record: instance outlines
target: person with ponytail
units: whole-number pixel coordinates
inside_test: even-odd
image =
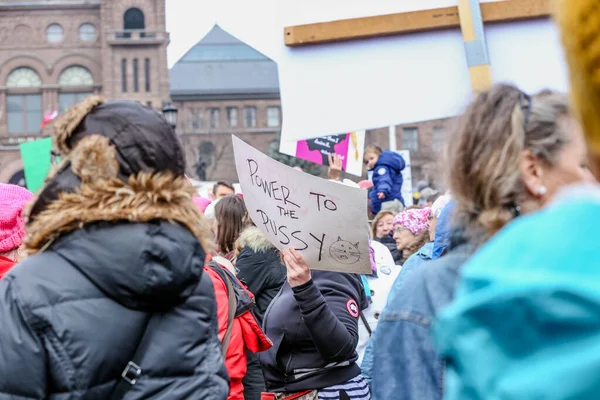
[[[600,398],[600,386],[596,372],[600,366],[600,353],[597,349],[600,339],[600,255],[598,249],[598,227],[600,223],[600,188],[598,184],[580,183],[563,189],[543,211],[519,219],[498,234],[467,263],[461,272],[455,301],[439,315],[435,330],[438,347],[448,366],[447,399],[512,399],[583,400]],[[589,149],[591,165],[596,177],[600,177],[600,68],[598,61],[600,46],[600,0],[560,0],[557,20],[561,28],[566,56],[570,70],[573,107],[583,126]],[[542,202],[548,202],[559,185],[550,183],[546,174],[539,180],[537,193],[543,193]],[[555,164],[565,166],[578,159],[568,160],[566,144]],[[564,123],[571,123],[571,141],[580,140],[578,127],[571,119],[563,119]],[[577,168],[572,168],[570,176],[574,178]]]
[[[460,268],[476,250],[508,223],[521,215],[533,212],[547,204],[562,186],[575,182],[594,180],[587,166],[587,151],[580,127],[570,113],[566,96],[548,91],[531,97],[512,85],[499,84],[476,98],[459,119],[448,148],[448,168],[450,188],[455,203],[453,212],[454,222],[453,238],[447,254],[439,259],[428,262],[411,273],[399,288],[394,288],[372,340],[373,361],[372,388],[374,399],[423,399],[434,400],[443,398],[444,364],[435,348],[430,329],[434,318],[438,311],[453,299]],[[505,254],[517,258],[520,248],[516,246]]]

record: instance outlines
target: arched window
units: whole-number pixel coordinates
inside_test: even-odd
[[[73,66],[69,67],[62,72],[59,78],[59,86],[92,86],[94,83],[93,78],[91,74],[87,68],[80,66]]]
[[[12,71],[7,78],[6,85],[8,89],[8,93],[6,97],[7,107],[7,122],[9,134],[18,134],[39,133],[42,119],[41,79],[38,73],[32,69],[27,67],[21,67]]]
[[[39,75],[33,69],[26,67],[21,67],[14,70],[8,75],[7,79],[6,86],[10,88],[31,88],[40,87],[42,83]]]
[[[93,77],[87,68],[80,66],[72,66],[65,69],[61,74],[58,81],[60,87],[59,100],[59,111],[62,112],[74,105],[80,102],[85,98],[93,94],[93,88],[94,82]]]
[[[144,13],[138,8],[130,8],[125,12],[124,17],[124,30],[141,30],[145,29],[145,20]]]

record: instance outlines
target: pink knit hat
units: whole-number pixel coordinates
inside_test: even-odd
[[[195,204],[200,210],[202,214],[204,214],[206,210],[206,209],[211,203],[212,202],[208,199],[201,197],[196,197],[192,200]]]
[[[428,207],[420,209],[412,209],[401,212],[394,218],[393,224],[395,229],[399,226],[402,226],[410,231],[413,235],[417,235],[427,229],[429,225],[429,216],[432,210]]]
[[[25,225],[22,216],[23,209],[26,204],[34,198],[33,194],[27,190],[19,186],[0,183],[0,253],[4,253],[15,249],[19,247],[25,235]]]

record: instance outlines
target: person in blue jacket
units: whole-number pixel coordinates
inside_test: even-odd
[[[370,146],[366,148],[364,156],[364,162],[368,169],[372,174],[373,188],[369,193],[369,197],[370,211],[375,215],[381,211],[382,203],[397,200],[405,205],[401,192],[403,180],[401,172],[405,169],[406,164],[402,156],[395,152],[389,151],[383,151],[379,146]]]

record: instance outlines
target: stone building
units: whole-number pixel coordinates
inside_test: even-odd
[[[33,140],[49,133],[48,128],[42,133],[41,124],[44,114],[63,110],[90,94],[100,94],[109,99],[126,99],[135,100],[160,108],[169,98],[169,87],[166,48],[169,42],[169,36],[165,28],[165,0],[62,0],[26,1],[0,0],[0,182],[23,183],[23,169],[18,144],[28,140]]]

